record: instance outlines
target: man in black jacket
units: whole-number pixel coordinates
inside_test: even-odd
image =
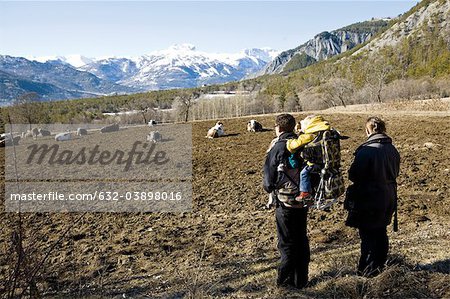
[[[270,193],[275,197],[276,205],[276,219],[278,242],[278,247],[281,257],[280,264],[278,268],[278,272],[277,285],[297,288],[301,288],[305,287],[308,281],[308,267],[310,259],[310,250],[306,227],[307,223],[307,209],[300,205],[293,207],[285,204],[276,199],[276,193],[282,186],[279,169],[280,164],[285,163],[290,154],[286,147],[286,140],[297,137],[293,132],[296,123],[294,117],[289,114],[281,114],[276,117],[276,123],[275,127],[277,138],[272,143],[267,155],[264,167],[264,173],[263,186],[266,192]],[[298,183],[298,175],[296,179]]]
[[[386,228],[390,223],[397,204],[397,190],[396,179],[399,173],[400,161],[400,155],[392,143],[392,139],[386,135],[386,129],[384,121],[377,117],[370,117],[366,123],[366,133],[369,139],[355,150],[355,158],[349,170],[349,178],[354,184],[349,187],[346,200],[346,209],[350,211],[347,220],[347,225],[358,228],[361,241],[361,255],[358,267],[358,274],[371,276],[377,274],[382,270],[387,259],[389,244]]]

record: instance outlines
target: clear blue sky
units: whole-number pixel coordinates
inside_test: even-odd
[[[281,50],[289,49],[297,46],[323,31],[331,30],[374,17],[394,17],[406,11],[418,2],[409,0],[395,1],[320,1],[268,2],[250,1],[244,2],[232,1],[226,2],[210,1],[190,2],[186,1],[178,2],[125,2],[63,2],[21,2],[0,0],[0,54],[19,56],[38,56],[80,54],[93,57],[106,55],[133,56],[164,49],[175,43],[192,43],[201,51],[234,53],[249,47],[269,47]]]

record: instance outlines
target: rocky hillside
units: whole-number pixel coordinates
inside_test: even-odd
[[[290,71],[303,68],[316,62],[340,54],[349,50],[360,44],[364,43],[374,36],[375,34],[388,25],[388,20],[373,20],[354,24],[329,32],[326,31],[318,34],[312,39],[296,48],[289,50],[283,52],[274,59],[271,63],[266,66],[261,74],[270,74],[279,73],[283,71]]]
[[[370,52],[374,53],[387,46],[395,47],[400,44],[400,42],[406,38],[412,38],[415,40],[419,40],[425,35],[426,31],[434,30],[440,37],[444,38],[450,47],[450,0],[424,0],[406,14],[396,23],[390,28],[371,41],[353,54],[354,55],[364,52]]]

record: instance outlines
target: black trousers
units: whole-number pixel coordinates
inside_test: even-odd
[[[384,267],[387,257],[389,247],[389,243],[387,234],[386,227],[380,228],[359,228],[359,233],[361,240],[361,256],[359,261],[358,270],[359,275],[366,275],[370,276],[375,275],[382,271]]]
[[[277,285],[282,286],[291,286],[297,288],[301,288],[305,287],[308,281],[308,267],[310,259],[310,251],[306,228],[307,224],[307,208],[298,209],[286,208],[278,206],[276,210],[276,218],[278,242],[278,247],[281,257],[278,272]]]

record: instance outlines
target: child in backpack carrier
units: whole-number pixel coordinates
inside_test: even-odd
[[[311,143],[319,134],[322,131],[331,130],[331,125],[321,116],[312,115],[308,116],[300,122],[301,126],[299,137],[296,139],[291,139],[287,141],[286,145],[289,152],[294,153],[304,150],[306,145]],[[302,202],[307,206],[313,205],[314,201],[312,195],[311,172],[318,167],[313,158],[303,155],[303,158],[306,160],[307,164],[302,170],[300,174],[300,180],[299,184],[300,194],[296,198],[297,201]]]

